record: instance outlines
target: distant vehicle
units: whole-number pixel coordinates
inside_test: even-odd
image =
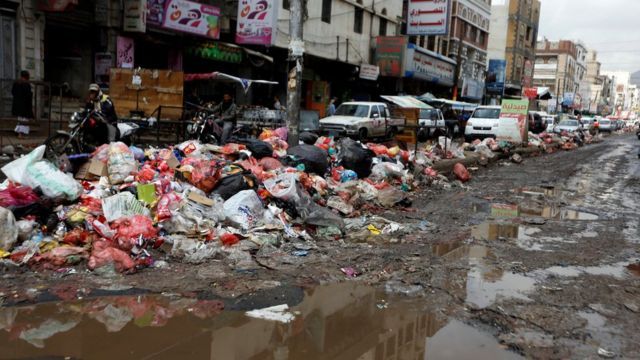
[[[340,136],[348,136],[357,138],[363,140],[379,137],[385,137],[390,138],[394,136],[404,129],[405,120],[401,118],[392,118],[386,103],[378,102],[348,102],[340,105],[336,110],[335,115],[320,120],[320,129],[322,133],[334,134]]]
[[[595,131],[595,126],[594,128],[595,120],[596,119],[588,117],[584,117],[581,119],[582,125],[582,129],[591,133]]]
[[[496,137],[499,124],[499,119],[501,111],[501,106],[479,106],[474,111],[466,124],[465,131],[465,137],[468,142],[476,138]]]
[[[610,133],[615,130],[615,125],[613,121],[609,119],[601,119],[599,122],[599,130],[602,132],[608,132]]]
[[[544,132],[546,129],[546,123],[540,113],[536,112],[529,112],[529,129],[532,133],[537,134]]]
[[[430,99],[423,99],[426,103],[441,110],[444,117],[448,133],[454,136],[463,135],[467,122],[473,112],[478,106],[477,104],[455,101],[447,99],[435,98]]]
[[[546,124],[546,130],[544,130],[548,133],[552,133],[555,126],[555,117],[551,116],[550,116],[543,117],[543,118]]]
[[[558,125],[554,127],[554,132],[559,134],[565,131],[572,133],[577,131],[581,129],[580,125],[577,119],[567,119],[560,121]]]
[[[422,142],[426,141],[428,137],[433,135],[439,131],[446,135],[447,131],[445,120],[443,114],[441,110],[436,108],[430,109],[421,109],[419,116],[419,122],[420,128],[418,132],[418,140]]]

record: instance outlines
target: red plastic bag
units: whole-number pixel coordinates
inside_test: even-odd
[[[259,163],[263,168],[266,171],[270,171],[279,169],[283,167],[282,163],[278,160],[274,158],[270,157],[267,157],[260,159]]]
[[[191,173],[190,182],[199,189],[209,194],[216,186],[221,176],[223,164],[218,163],[217,161],[202,161],[193,165],[193,169]]]
[[[388,149],[386,146],[379,144],[370,143],[366,146],[371,150],[378,156],[384,155],[388,155]]]
[[[147,165],[145,165],[138,173],[136,176],[136,180],[139,182],[144,183],[152,182],[155,177],[156,173],[155,169],[154,169]]]
[[[115,240],[117,240],[119,248],[125,250],[130,251],[135,245],[137,240],[141,237],[148,240],[155,240],[157,237],[157,231],[154,227],[151,219],[143,215],[137,215],[127,218],[122,218],[115,221],[112,227],[117,230]]]
[[[239,239],[237,235],[230,233],[225,233],[220,236],[220,240],[224,246],[231,246],[238,243]]]
[[[169,193],[162,196],[159,201],[157,207],[157,220],[161,221],[169,219],[173,216],[172,215],[171,211],[174,211],[178,209],[182,200],[182,199],[178,194],[174,193]]]
[[[434,178],[438,176],[438,172],[431,167],[429,167],[424,169],[424,173],[426,176]]]
[[[96,239],[96,235],[87,231],[82,229],[76,228],[66,233],[63,238],[62,242],[69,245],[73,245],[82,246],[86,244],[91,243]]]
[[[135,263],[129,255],[123,251],[115,248],[109,243],[106,241],[99,241],[94,243],[93,250],[89,259],[88,266],[89,270],[93,270],[112,263],[118,272],[123,272],[131,270],[135,267]]]
[[[0,206],[5,208],[14,207],[20,207],[30,205],[35,203],[39,201],[39,196],[34,192],[32,188],[25,186],[20,186],[10,183],[7,189],[0,191]]]
[[[463,183],[468,181],[472,178],[470,174],[464,165],[460,163],[456,163],[453,169],[453,171],[456,177]]]

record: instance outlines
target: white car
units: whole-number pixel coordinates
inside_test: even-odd
[[[404,129],[404,119],[391,117],[388,107],[385,103],[369,102],[348,102],[340,105],[337,109],[335,115],[324,118],[320,120],[320,132],[332,135],[356,137],[363,140],[375,137],[381,137],[385,136],[390,138]]]
[[[465,137],[469,142],[475,138],[495,137],[497,135],[497,131],[499,124],[499,119],[501,111],[501,106],[480,106],[476,108],[467,122],[465,129]]]
[[[546,127],[546,132],[548,133],[552,133],[555,126],[555,121],[554,117],[550,116],[548,116],[543,118],[547,126]]]
[[[559,134],[565,131],[571,133],[575,132],[581,129],[580,123],[579,123],[577,119],[566,119],[561,121],[558,125],[554,127],[554,132],[558,134]]]
[[[434,108],[430,109],[421,109],[419,116],[419,122],[420,128],[418,134],[419,141],[426,141],[427,137],[431,136],[438,130],[445,132],[447,128],[444,117],[440,109]]]
[[[614,126],[615,126],[610,119],[601,119],[599,123],[599,131],[603,132],[607,132],[611,133],[614,129],[615,130]]]

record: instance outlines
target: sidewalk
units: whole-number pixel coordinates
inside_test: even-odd
[[[18,148],[21,146],[27,151],[28,151],[44,143],[47,139],[46,134],[34,134],[24,138],[18,138],[17,134],[13,133],[6,132],[2,132],[0,135],[0,149],[8,145],[14,146],[14,148]]]

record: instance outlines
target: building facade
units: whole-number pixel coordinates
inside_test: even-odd
[[[632,98],[632,95],[630,91],[631,87],[630,81],[631,79],[631,74],[626,71],[603,71],[603,74],[612,78],[613,88],[611,96],[611,104],[613,112],[630,110]]]
[[[540,87],[547,87],[552,94],[558,99],[558,103],[564,106],[565,109],[573,109],[575,104],[577,85],[575,78],[577,63],[577,48],[575,43],[569,40],[551,41],[545,39],[537,43],[533,82],[533,86]]]
[[[514,96],[521,95],[523,88],[532,86],[533,71],[536,53],[536,43],[538,32],[541,4],[539,0],[493,0],[491,7],[491,26],[488,44],[488,59],[506,60],[505,89],[505,94]]]

